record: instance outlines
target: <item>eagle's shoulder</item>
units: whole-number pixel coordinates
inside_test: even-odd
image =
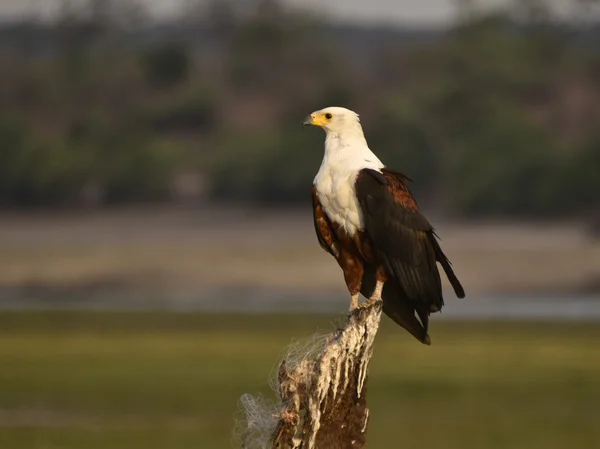
[[[412,181],[407,176],[399,172],[384,168],[379,171],[367,168],[359,171],[356,179],[355,188],[357,198],[371,214],[380,213],[386,211],[389,213],[392,209],[397,214],[401,212],[409,216],[420,217],[419,208],[416,200],[412,194],[408,184]],[[420,224],[428,227],[424,222]]]

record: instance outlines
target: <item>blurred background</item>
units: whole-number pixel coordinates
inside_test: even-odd
[[[307,113],[335,104],[358,111],[371,148],[390,166],[413,178],[413,193],[442,238],[442,244],[467,292],[467,299],[455,300],[448,288],[445,310],[431,318],[432,347],[424,347],[386,318],[375,349],[369,391],[371,414],[369,447],[557,449],[600,446],[598,405],[600,401],[600,58],[600,3],[593,0],[428,0],[424,1],[178,0],[2,0],[0,7],[0,448],[223,448],[236,447],[237,399],[244,392],[269,394],[268,377],[289,342],[333,329],[348,308],[348,296],[339,267],[319,246],[313,231],[310,188],[323,156],[323,132],[300,127]]]

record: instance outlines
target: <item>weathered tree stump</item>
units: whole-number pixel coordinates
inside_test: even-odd
[[[240,399],[246,415],[242,434],[242,449],[349,449],[364,448],[366,444],[366,434],[369,415],[366,399],[369,364],[373,350],[373,345],[381,317],[381,302],[351,313],[344,327],[336,330],[323,339],[317,339],[312,345],[304,348],[303,354],[289,353],[280,364],[276,384],[279,402],[271,406],[246,394]]]

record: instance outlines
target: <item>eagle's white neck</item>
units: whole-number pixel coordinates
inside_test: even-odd
[[[371,168],[379,170],[383,165],[376,155],[369,148],[359,122],[346,127],[343,132],[338,132],[325,129],[326,134],[324,152],[324,157],[322,162],[321,169],[342,173],[356,172],[364,168]]]
[[[347,147],[358,148],[368,148],[368,146],[360,123],[356,122],[345,125],[343,131],[340,132],[325,128],[326,137],[325,142],[325,149],[327,153],[328,147],[343,148]]]
[[[321,203],[330,220],[341,225],[352,236],[357,229],[363,229],[363,217],[355,194],[355,182],[359,171],[368,168],[379,171],[385,166],[369,148],[359,122],[354,125],[345,127],[341,133],[326,129],[325,150],[321,166],[314,180],[315,186]]]

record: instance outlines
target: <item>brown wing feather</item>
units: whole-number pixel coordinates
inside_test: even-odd
[[[339,247],[330,221],[324,211],[317,194],[316,188],[313,185],[312,192],[313,215],[315,231],[320,245],[323,249],[333,255],[337,260],[339,257]]]
[[[415,304],[415,308],[425,327],[429,312],[440,310],[443,305],[441,281],[436,262],[440,261],[445,271],[452,273],[449,277],[458,296],[465,296],[462,287],[452,272],[448,261],[441,251],[435,238],[434,229],[424,216],[419,212],[419,208],[406,183],[407,178],[399,173],[384,169],[382,173],[365,169],[360,172],[356,182],[356,193],[363,213],[365,230],[371,240],[381,262],[397,281],[405,296]]]

